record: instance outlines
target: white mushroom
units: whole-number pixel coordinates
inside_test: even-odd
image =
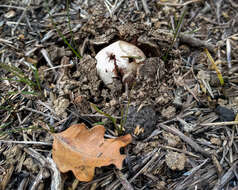
[[[106,85],[113,83],[113,78],[119,78],[121,79],[123,83],[127,83],[133,80],[134,76],[135,76],[140,65],[145,59],[146,58],[144,54],[139,48],[132,44],[128,43],[124,41],[117,41],[99,51],[95,57],[97,61],[97,67],[96,65],[97,72],[100,77]]]

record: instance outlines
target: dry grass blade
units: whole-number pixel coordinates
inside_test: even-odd
[[[221,73],[217,67],[214,60],[211,55],[207,49],[204,50],[208,58],[216,72],[219,79],[221,85],[224,85],[224,80]]]

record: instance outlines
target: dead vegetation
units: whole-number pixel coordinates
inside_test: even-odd
[[[123,189],[130,190],[134,189],[183,190],[203,189],[220,190],[224,189],[235,190],[238,185],[238,120],[237,116],[238,108],[238,22],[237,2],[233,0],[134,0],[127,1],[121,0],[77,0],[66,2],[53,0],[47,1],[42,0],[8,1],[0,0],[0,189],[32,189],[102,189],[109,190]],[[61,132],[76,123],[85,123],[89,129],[96,124],[102,124],[106,127],[105,138],[113,138],[129,133],[133,136],[133,142],[121,151],[127,155],[121,171],[112,166],[96,168],[94,180],[87,182],[79,182],[70,172],[61,174],[52,159],[52,146],[53,138],[48,131]],[[126,92],[125,86],[119,82],[108,88],[97,76],[95,55],[103,48],[118,40],[127,41],[139,47],[147,57],[144,65],[140,68],[134,85]],[[91,107],[90,103],[94,103],[103,115]],[[110,115],[119,127],[120,131],[106,115]],[[72,49],[78,53],[77,57]]]

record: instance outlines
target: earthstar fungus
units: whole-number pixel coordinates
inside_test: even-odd
[[[97,72],[99,76],[103,81],[105,85],[109,85],[109,84],[113,83],[113,78],[120,78],[123,83],[128,83],[132,82],[137,74],[138,69],[140,65],[144,63],[145,58],[146,58],[143,52],[139,48],[134,45],[124,41],[119,40],[102,49],[102,50],[98,52],[96,56],[97,64],[96,66]]]

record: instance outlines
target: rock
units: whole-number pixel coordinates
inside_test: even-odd
[[[68,99],[61,97],[57,98],[56,100],[54,100],[53,104],[54,102],[54,109],[57,115],[60,116],[65,117],[63,118],[67,117],[66,109],[69,105],[70,103]]]
[[[218,114],[221,121],[234,121],[235,119],[235,115],[233,110],[231,109],[229,109],[225,107],[218,105],[215,110],[216,113]]]
[[[176,147],[179,143],[180,145],[181,141],[179,137],[174,135],[170,133],[163,132],[164,139],[166,140],[169,146]]]
[[[175,170],[183,170],[185,166],[186,160],[187,159],[184,153],[179,153],[171,151],[167,153],[166,158],[166,163],[170,169]]]
[[[35,164],[32,158],[27,158],[23,163],[23,164],[27,169],[28,170],[31,172],[36,173],[40,172],[39,171],[39,168],[36,163]]]
[[[212,137],[210,140],[210,141],[212,144],[220,146],[222,143],[221,139],[219,138]]]
[[[168,107],[163,109],[161,113],[163,117],[168,118],[166,119],[174,117],[176,113],[176,111],[175,107],[171,106]]]

